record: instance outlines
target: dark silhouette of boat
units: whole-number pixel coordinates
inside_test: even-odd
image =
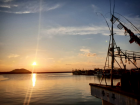
[[[106,23],[107,23],[111,36],[110,34],[110,39],[108,49],[106,60],[103,72],[103,76],[100,81],[100,84],[91,83],[89,84],[91,88],[91,93],[92,95],[101,99],[102,99],[102,105],[140,105],[140,68],[138,68],[136,61],[139,60],[140,60],[140,52],[131,51],[123,50],[116,44],[114,37],[115,34],[113,30],[114,24],[114,23],[118,23],[117,27],[120,29],[124,29],[125,35],[127,35],[127,33],[130,37],[130,41],[129,39],[130,44],[134,42],[140,46],[140,37],[137,36],[140,35],[140,31],[127,19],[123,16],[118,13],[116,14],[118,14],[124,18],[130,23],[134,30],[138,31],[138,35],[135,34],[122,23],[119,18],[115,17],[114,13],[115,3],[114,1],[113,13],[111,10],[111,0],[110,3],[110,12],[111,20],[110,18],[111,24],[111,29],[109,26],[107,20]],[[127,60],[130,65],[130,63],[136,68],[134,69],[128,70],[127,71],[126,66]],[[115,76],[120,76],[120,82],[116,83],[118,84],[113,84],[113,78],[115,78]],[[109,77],[111,78],[111,85],[107,85],[106,78]],[[115,61],[119,67],[119,69],[115,69],[114,65]],[[122,66],[119,64],[116,58],[119,58],[121,62]],[[104,77],[105,79],[105,85],[103,84],[101,84]],[[105,18],[102,14],[101,15]],[[111,59],[111,60],[109,59],[110,57]],[[111,67],[110,65],[111,62]],[[125,64],[124,62],[125,60]]]

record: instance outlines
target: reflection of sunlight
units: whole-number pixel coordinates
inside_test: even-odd
[[[36,74],[32,74],[32,82],[33,88],[35,86],[36,78]]]
[[[9,78],[6,78],[2,75],[0,75],[0,81],[7,80]]]

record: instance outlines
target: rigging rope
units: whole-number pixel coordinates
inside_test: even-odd
[[[139,29],[137,29],[137,27],[130,22],[127,18],[120,14],[116,12],[115,13],[121,16],[125,19],[134,27],[135,27],[136,30],[140,33]],[[139,35],[140,35],[140,34],[139,33]]]

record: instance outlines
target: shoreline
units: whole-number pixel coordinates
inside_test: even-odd
[[[0,72],[0,74],[32,74],[32,72],[5,72]],[[73,73],[69,71],[70,72],[33,72],[34,73],[40,74],[47,73]]]

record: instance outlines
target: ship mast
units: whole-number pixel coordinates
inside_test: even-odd
[[[130,62],[135,66],[138,71],[139,69],[136,65],[136,63],[137,65],[136,60],[140,60],[140,52],[129,51],[120,49],[121,48],[117,46],[114,38],[113,24],[117,21],[119,24],[116,26],[120,29],[122,29],[122,27],[125,31],[125,35],[127,35],[127,33],[129,34],[130,38],[129,42],[132,43],[135,41],[135,43],[137,43],[140,47],[140,37],[139,37],[136,35],[129,29],[119,21],[119,19],[114,16],[114,12],[115,4],[114,2],[113,12],[111,13],[111,7],[110,10],[110,15],[111,15],[110,18],[111,16],[110,22],[111,20],[111,29],[109,28],[111,35],[110,36],[109,45],[106,59],[104,69],[104,74],[105,73],[105,67],[106,68],[107,66],[110,70],[110,66],[111,68],[110,72],[111,80],[111,87],[113,87],[113,73],[115,66],[114,68],[114,63],[116,62],[122,71],[123,70],[125,70],[126,72],[126,64],[123,63],[122,57],[123,58],[125,59],[125,63],[127,63],[127,59],[128,60],[128,64],[130,64]],[[120,58],[121,63],[119,64],[115,58],[116,57]],[[135,27],[136,30],[140,32],[129,20],[124,17],[125,19]],[[106,83],[106,74],[105,74],[104,75],[104,77],[103,76],[100,82],[101,85],[102,80],[105,76],[105,81]],[[119,65],[122,64],[123,64],[124,68],[125,69],[122,69],[121,65]],[[109,62],[109,55],[111,58],[111,62]],[[107,22],[106,20],[106,22],[108,26],[109,27],[108,23]],[[111,67],[109,64],[109,63],[111,63]],[[100,14],[104,17],[101,13]],[[132,60],[134,61],[131,61]],[[107,64],[108,63],[108,66]],[[106,84],[107,86],[107,83]]]
[[[113,87],[113,76],[114,62],[114,39],[113,26],[114,22],[113,19],[115,7],[115,0],[114,0],[113,13],[111,14],[111,5],[110,8],[110,12],[111,16],[112,16],[111,20],[112,24],[111,30],[112,42],[112,49],[111,47],[112,51],[112,55],[111,68],[111,87]],[[111,1],[110,2],[111,4]]]
[[[113,27],[113,14],[112,16],[112,22],[111,20],[112,24],[111,32],[112,40],[112,46],[111,51],[112,49],[112,55],[111,68],[111,87],[113,87],[113,75],[114,63],[114,40]]]
[[[111,87],[113,87],[113,76],[114,62],[114,39],[113,26],[114,22],[113,19],[115,7],[115,0],[114,1],[114,3],[112,16],[111,20],[112,24],[111,30],[112,42],[112,55],[111,68]],[[110,15],[111,13],[111,8],[110,10]],[[110,1],[110,3],[111,3],[111,2]],[[110,7],[111,7],[111,6],[110,5]]]

